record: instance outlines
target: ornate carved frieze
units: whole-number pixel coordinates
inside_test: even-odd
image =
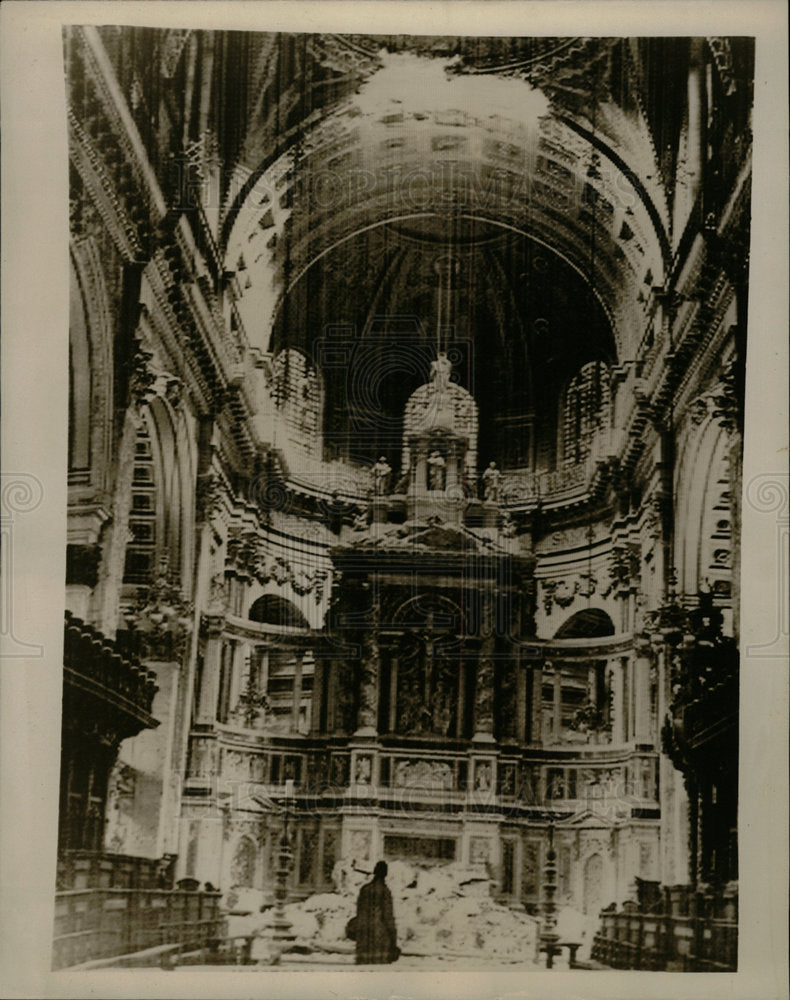
[[[399,759],[394,766],[392,781],[393,787],[417,789],[430,791],[437,790],[454,790],[455,780],[453,770],[450,764],[444,761],[416,760]]]
[[[730,39],[726,37],[707,37],[707,41],[721,80],[725,95],[729,96],[735,92],[737,85],[734,72]]]
[[[316,604],[320,604],[324,597],[326,580],[328,576],[327,570],[317,569],[311,573],[301,568],[295,569],[288,560],[281,556],[270,556],[267,551],[265,542],[254,530],[232,529],[228,538],[226,563],[229,569],[239,575],[253,578],[265,585],[272,581],[281,587],[289,585],[297,595],[302,596],[313,593]]]
[[[150,403],[158,396],[165,400],[175,409],[181,405],[183,393],[183,384],[180,378],[167,371],[160,368],[156,363],[154,352],[149,349],[137,338],[132,356],[126,365],[129,381],[130,401],[138,411]]]
[[[709,416],[730,434],[738,429],[742,402],[738,389],[738,360],[733,357],[723,366],[712,386],[691,401],[688,408],[689,418],[694,425],[701,425]]]
[[[183,655],[193,624],[193,605],[183,599],[180,586],[175,582],[170,572],[167,558],[163,556],[156,578],[150,586],[141,592],[134,608],[126,612],[125,617],[128,625],[142,640],[143,647],[148,658],[169,660],[178,659]]]
[[[543,591],[543,602],[545,614],[550,615],[555,604],[562,609],[570,606],[580,591],[581,584],[578,578],[571,580],[563,579],[540,579],[541,587]]]
[[[220,510],[224,493],[220,479],[215,473],[210,472],[198,476],[196,487],[196,515],[199,522],[208,521]]]
[[[640,544],[633,542],[627,542],[614,545],[609,555],[607,570],[609,581],[608,585],[602,592],[602,596],[607,597],[610,593],[622,594],[639,588],[641,574],[640,570],[641,558]]]

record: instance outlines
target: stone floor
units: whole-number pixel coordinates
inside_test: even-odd
[[[541,968],[533,962],[504,962],[497,957],[483,956],[403,956],[395,963],[389,966],[376,965],[358,966],[347,956],[337,956],[305,957],[301,960],[284,961],[276,968],[282,971],[301,971],[305,972],[326,971],[409,971],[420,971],[424,972],[493,969],[505,972],[515,972],[527,970],[535,971]],[[274,967],[265,965],[231,966],[189,966],[176,966],[176,971],[198,972],[203,971],[223,972],[234,971],[251,973],[256,972],[272,973]],[[556,962],[555,966],[558,970],[562,967]]]

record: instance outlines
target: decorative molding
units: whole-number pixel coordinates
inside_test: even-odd
[[[620,596],[639,588],[641,576],[641,549],[638,542],[626,542],[613,545],[609,555],[607,570],[609,581],[608,585],[602,592],[602,596],[606,597],[613,592]]]
[[[141,637],[147,656],[154,659],[178,660],[183,655],[193,624],[193,605],[183,599],[180,587],[172,580],[167,557],[163,555],[155,581],[142,591],[134,608],[126,612],[125,617],[129,628]]]
[[[231,529],[227,545],[226,568],[238,575],[252,577],[263,585],[273,582],[282,587],[289,585],[298,596],[304,596],[313,592],[316,605],[323,601],[328,571],[321,569],[317,569],[311,573],[303,569],[294,569],[291,563],[282,556],[268,556],[266,542],[253,530]]]
[[[567,608],[572,604],[580,590],[581,584],[579,579],[568,580],[564,579],[551,580],[541,579],[540,583],[543,591],[543,601],[545,613],[550,616],[554,604],[561,608]]]
[[[198,476],[196,486],[196,517],[199,522],[208,522],[220,510],[225,493],[219,476],[212,471]]]

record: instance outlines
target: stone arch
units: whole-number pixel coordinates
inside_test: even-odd
[[[393,620],[395,624],[409,628],[423,627],[430,618],[436,628],[446,631],[459,631],[462,627],[462,611],[455,602],[440,594],[422,594],[408,600],[402,604],[394,611]]]
[[[309,622],[295,604],[287,599],[275,594],[264,594],[255,601],[250,608],[248,617],[253,621],[258,623],[306,630],[310,628]]]
[[[89,475],[91,464],[91,448],[92,372],[90,334],[85,305],[73,262],[70,271],[71,286],[70,291],[69,342],[69,412],[68,465],[70,475]]]
[[[728,457],[729,435],[709,416],[699,426],[691,425],[681,442],[675,479],[676,511],[675,563],[680,593],[695,594],[709,585],[717,596],[727,598],[731,594],[732,518]]]
[[[69,350],[69,476],[72,483],[87,483],[101,487],[108,474],[108,452],[110,447],[112,428],[112,326],[101,260],[93,237],[72,245],[70,249]]]
[[[137,435],[130,518],[132,540],[127,548],[127,568],[124,574],[127,582],[145,583],[166,558],[169,572],[176,580],[187,581],[191,573],[195,458],[183,412],[177,412],[167,400],[157,396],[143,411]],[[148,572],[144,568],[144,561],[128,554],[148,551]]]
[[[569,617],[559,628],[553,637],[557,639],[584,638],[596,638],[615,635],[615,627],[611,618],[605,611],[595,608],[587,608],[579,611]]]

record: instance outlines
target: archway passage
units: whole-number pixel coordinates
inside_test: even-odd
[[[554,638],[559,639],[590,638],[598,638],[615,635],[615,627],[609,615],[601,609],[590,608],[581,610],[570,617],[556,632]]]
[[[306,630],[310,628],[309,622],[296,606],[290,601],[277,595],[266,594],[257,599],[250,608],[249,616],[250,620],[262,624],[281,626]]]

